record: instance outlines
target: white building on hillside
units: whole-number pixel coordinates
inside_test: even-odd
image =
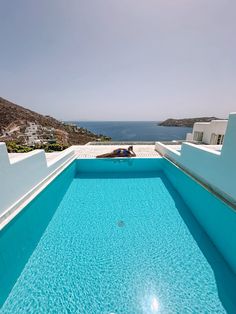
[[[32,145],[33,145],[39,141],[38,133],[39,129],[40,126],[33,122],[31,122],[30,121],[29,126],[26,127],[25,131],[25,135],[27,138],[27,144],[31,146]]]
[[[192,133],[188,133],[185,140],[189,141],[198,142],[206,144],[215,145],[222,145],[227,126],[228,120],[213,120],[210,122],[199,122],[195,123],[193,129]]]
[[[33,122],[29,122],[28,125],[25,130],[26,143],[30,146],[34,146],[36,144],[48,143],[52,143],[56,142],[55,135],[55,129],[52,127],[44,127],[40,125]]]

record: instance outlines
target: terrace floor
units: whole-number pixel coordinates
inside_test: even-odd
[[[73,148],[76,152],[78,158],[94,158],[98,155],[111,152],[115,149],[120,148],[126,148],[130,145],[126,145],[118,144],[114,145],[108,144],[110,145],[81,145],[73,146]],[[142,158],[160,158],[161,156],[155,149],[155,145],[138,145],[134,144],[133,147],[137,157]],[[9,153],[10,162],[16,162],[24,158],[28,155],[32,154],[32,152],[28,153]],[[53,152],[51,153],[45,153],[47,162],[53,162],[53,160],[59,157],[63,152]],[[216,151],[220,151],[223,145],[206,145],[202,144],[198,147],[205,147],[211,150]],[[172,144],[166,146],[177,151],[181,151],[181,145],[176,145]]]
[[[128,146],[129,145],[124,145],[119,144],[115,145],[83,145],[73,146],[73,148],[76,152],[77,156],[77,158],[94,158],[98,155],[111,152],[115,149],[120,148],[127,148]],[[162,156],[156,151],[155,150],[155,145],[133,145],[134,151],[135,152],[137,157],[150,158],[159,158]],[[28,153],[9,153],[9,158],[11,163],[13,163],[21,160],[32,154],[32,152]],[[62,153],[63,152],[54,152],[50,153],[45,153],[47,162],[53,162],[53,160],[58,158]]]
[[[115,149],[120,148],[128,148],[128,145],[124,145],[118,144],[116,145],[93,145],[77,146],[76,148],[77,158],[93,158],[97,156],[98,155],[107,153],[111,152]],[[161,158],[161,155],[156,151],[155,150],[155,145],[133,145],[133,149],[137,157],[146,158]]]

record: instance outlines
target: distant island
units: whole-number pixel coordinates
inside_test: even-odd
[[[197,122],[209,122],[213,120],[218,120],[218,118],[214,117],[202,117],[198,118],[193,118],[175,119],[168,119],[157,124],[160,126],[178,127],[193,127],[194,123]]]

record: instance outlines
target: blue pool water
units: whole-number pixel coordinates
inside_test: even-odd
[[[2,252],[6,251],[10,240],[16,249],[15,255],[8,252],[5,256],[5,267],[11,267],[7,277],[0,270],[2,301],[3,305],[1,313],[100,313],[104,314],[173,313],[233,313],[236,308],[234,275],[224,260],[193,216],[190,210],[165,174],[160,160],[140,161],[92,161],[86,160],[73,164],[20,215],[12,225],[6,228],[0,238],[0,245]]]

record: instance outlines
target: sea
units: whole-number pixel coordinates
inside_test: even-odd
[[[79,126],[87,129],[96,134],[102,134],[111,137],[113,141],[160,141],[183,140],[186,138],[186,133],[192,132],[192,128],[186,127],[173,127],[159,126],[157,121],[73,121],[73,123]]]

